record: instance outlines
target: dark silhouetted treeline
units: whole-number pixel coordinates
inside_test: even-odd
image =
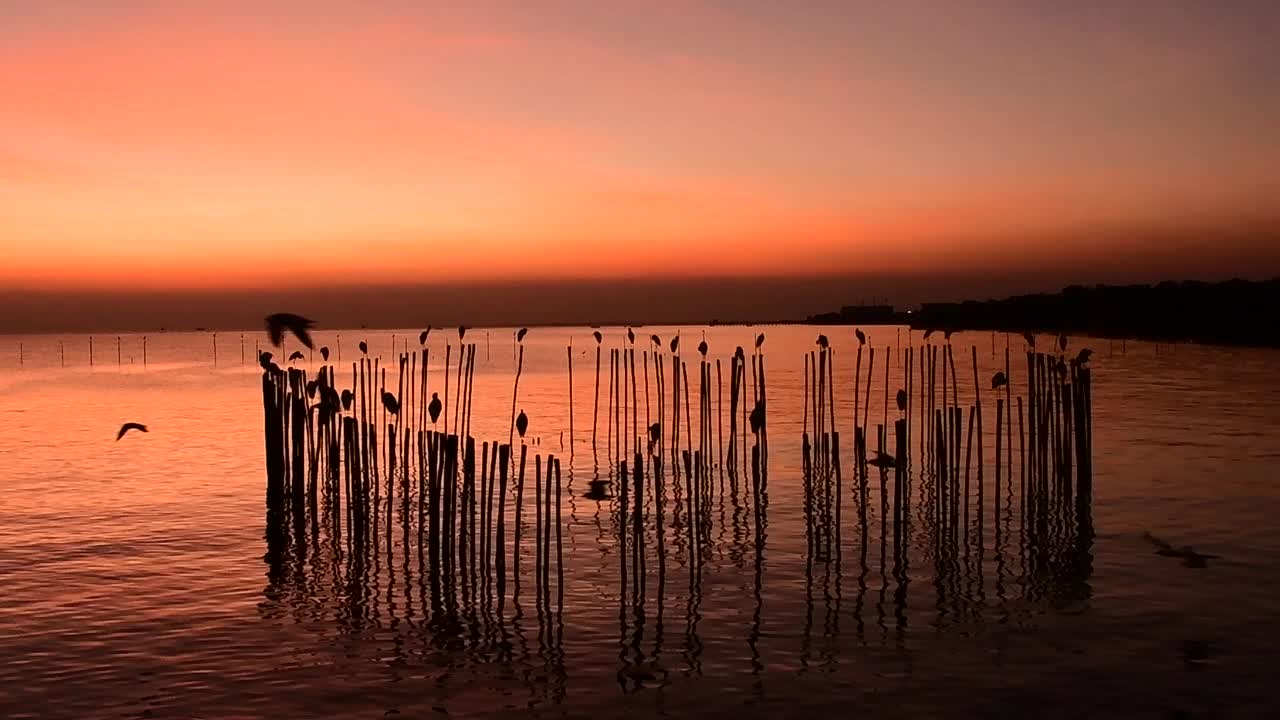
[[[1280,278],[1263,281],[1232,280],[1218,283],[1165,281],[1155,285],[1093,286],[1072,285],[1055,294],[1020,295],[999,300],[923,304],[920,312],[910,315],[912,327],[1009,331],[1061,331],[1105,337],[1231,345],[1280,347],[1280,326],[1275,309],[1280,307]]]

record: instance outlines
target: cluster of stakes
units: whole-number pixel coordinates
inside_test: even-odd
[[[399,353],[391,373],[361,345],[361,357],[340,371],[323,347],[315,376],[300,368],[280,369],[265,352],[261,362],[267,478],[267,563],[277,579],[312,548],[325,547],[346,557],[352,576],[361,576],[364,562],[402,563],[402,578],[422,593],[420,608],[435,626],[494,638],[494,647],[509,650],[505,630],[508,600],[519,617],[522,583],[533,585],[540,627],[555,658],[564,601],[563,503],[567,498],[560,459],[526,442],[530,419],[518,406],[525,331],[517,333],[509,438],[479,441],[470,432],[476,347],[459,328],[457,344],[445,345],[443,371],[432,365],[425,330],[419,348]],[[1028,335],[1026,398],[1012,396],[1009,350],[994,378],[979,378],[976,347],[972,352],[972,403],[961,407],[958,362],[949,339],[882,353],[882,386],[872,400],[877,357],[861,331],[856,332],[852,463],[844,467],[836,404],[836,355],[823,335],[806,358],[802,481],[809,578],[817,566],[837,574],[846,549],[858,548],[865,580],[868,548],[879,544],[881,575],[890,567],[904,598],[911,537],[934,563],[940,603],[947,577],[968,573],[992,550],[1002,567],[1011,535],[1018,537],[1025,575],[1047,577],[1088,573],[1091,526],[1091,416],[1089,350],[1069,358],[1063,336],[1049,353],[1037,352]],[[596,393],[589,436],[593,456],[608,453],[605,478],[597,472],[583,496],[610,510],[620,607],[657,597],[660,628],[668,557],[678,557],[689,574],[689,618],[697,617],[703,565],[729,531],[741,556],[755,555],[756,635],[759,627],[761,567],[768,524],[768,443],[764,335],[727,358],[729,404],[723,403],[723,366],[701,341],[692,369],[675,338],[652,337],[644,348],[629,329],[625,341],[609,349],[596,331]],[[982,393],[995,396],[994,464],[985,464]],[[573,348],[567,349],[570,453],[573,447]],[[637,646],[626,683],[642,684],[647,670]],[[905,387],[889,389],[889,363],[904,367]],[[643,623],[619,616],[623,632],[638,638]],[[881,422],[871,427],[871,408],[882,395]],[[855,538],[841,536],[846,517],[856,523]],[[995,545],[987,549],[988,523],[994,526]],[[278,345],[283,331],[277,322],[271,338]],[[867,535],[878,524],[879,542]]]

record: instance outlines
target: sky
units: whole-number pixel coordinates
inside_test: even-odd
[[[31,293],[236,290],[350,286],[523,284],[625,278],[931,278],[937,287],[969,292],[979,278],[1123,279],[1160,273],[1170,278],[1280,274],[1280,42],[1280,2],[823,1],[703,0],[483,2],[17,2],[0,2],[0,288]]]

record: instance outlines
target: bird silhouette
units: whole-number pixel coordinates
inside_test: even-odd
[[[420,333],[419,338],[420,345],[425,345],[432,328],[430,325]]]
[[[944,341],[949,343],[952,336],[955,331],[948,329],[944,331]]]
[[[341,401],[343,409],[350,412],[354,399],[354,395],[350,389],[344,389],[341,394]]]
[[[1057,342],[1060,350],[1065,351],[1067,347],[1068,343],[1068,337],[1066,333],[1061,333],[1058,335]]]
[[[705,357],[708,351],[708,345],[706,341],[702,340],[699,344],[697,349],[702,356]]]
[[[294,362],[305,358],[304,354],[299,351],[294,351],[288,358],[289,362]]]
[[[759,349],[763,344],[765,340],[765,336],[763,332],[757,335],[755,342],[755,348]]]
[[[829,348],[829,340],[825,334],[819,334],[817,337],[816,344],[821,348],[825,350]]]
[[[1144,532],[1142,537],[1158,549],[1154,554],[1167,557],[1174,557],[1182,559],[1184,566],[1194,568],[1206,568],[1208,560],[1222,559],[1217,555],[1199,553],[1190,546],[1184,546],[1180,548],[1176,548],[1169,543],[1153,536],[1148,532]]]
[[[651,334],[651,341],[656,347],[660,347],[662,343],[660,337],[656,334]]]
[[[272,353],[264,351],[260,353],[259,358],[259,364],[265,368],[271,361],[273,357]]]
[[[745,359],[745,354],[744,350],[742,346],[737,346],[735,350],[735,356],[740,359]]]
[[[633,345],[635,341],[635,334],[633,330],[628,326],[627,333],[628,341]]]
[[[1022,335],[1029,347],[1034,351],[1036,343],[1036,338],[1034,334],[1030,332],[1024,332]]]
[[[516,338],[517,342],[521,342],[524,338],[528,331],[528,328],[522,328],[516,333]]]
[[[328,346],[323,346],[319,349],[322,357],[322,360],[327,361],[329,358],[330,352]]]
[[[360,341],[358,344],[358,348],[362,354],[367,355],[368,353],[368,346],[366,341]]]
[[[311,380],[306,383],[305,388],[308,397],[314,399],[316,395],[318,388],[318,384],[316,380]]]
[[[528,418],[522,408],[515,421],[515,427],[520,437],[524,439],[528,428]]]
[[[891,469],[896,467],[896,460],[892,455],[875,450],[875,456],[866,461],[869,466],[885,469]]]
[[[597,331],[593,331],[593,336],[597,344],[602,344],[603,337],[600,331],[596,330]]]
[[[399,415],[400,411],[400,404],[395,395],[387,391],[382,392],[382,401],[385,408],[388,412],[394,415]]]
[[[679,344],[679,336],[677,335],[672,338],[670,342],[670,348],[673,353],[676,352]]]
[[[458,334],[460,341],[464,338],[467,328],[466,326],[460,325],[458,329]]]
[[[147,426],[136,422],[129,422],[122,425],[117,435],[116,441],[118,442],[127,433],[132,430],[137,430],[143,433],[149,432]]]
[[[283,341],[285,331],[292,332],[304,346],[310,349],[314,347],[309,331],[314,325],[313,321],[298,315],[287,313],[276,313],[266,317],[265,322],[272,344],[279,347]]]
[[[432,424],[435,424],[442,410],[442,405],[437,392],[432,392],[432,398],[428,406],[428,410]]]
[[[1093,353],[1092,349],[1084,348],[1076,355],[1075,362],[1076,365],[1083,365],[1088,363]]]
[[[928,340],[935,331],[931,328],[924,330],[922,338],[924,340]]]
[[[898,389],[896,395],[897,406],[900,412],[905,412],[908,399],[907,392],[903,389]]]
[[[995,390],[1000,388],[1007,384],[1008,381],[1004,371],[998,371],[992,376],[991,383],[991,389]]]
[[[865,345],[866,341],[866,335],[862,330],[855,328],[855,336],[858,341],[860,346]]]
[[[751,431],[755,434],[761,433],[765,426],[765,414],[763,402],[757,401],[749,415],[749,420]]]

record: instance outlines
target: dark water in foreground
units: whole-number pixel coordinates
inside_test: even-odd
[[[507,607],[508,659],[485,633],[444,633],[425,620],[415,565],[399,550],[354,582],[334,553],[314,552],[279,582],[268,582],[264,556],[261,375],[240,361],[240,335],[220,334],[215,368],[210,335],[151,335],[143,368],[140,337],[124,337],[117,366],[115,338],[98,338],[92,369],[84,337],[26,337],[19,366],[16,337],[0,343],[0,717],[417,717],[537,714],[556,716],[794,716],[832,712],[894,716],[1201,717],[1265,716],[1280,697],[1274,681],[1280,635],[1279,541],[1280,399],[1276,352],[1130,344],[1112,354],[1106,341],[1071,340],[1094,348],[1095,538],[1089,572],[1067,578],[1025,574],[1016,515],[1003,547],[987,537],[984,559],[937,575],[925,539],[916,537],[908,576],[880,568],[879,519],[871,518],[865,565],[853,514],[846,514],[841,565],[808,562],[799,479],[804,357],[817,330],[768,327],[770,452],[767,538],[759,554],[743,510],[721,495],[713,514],[713,547],[694,586],[680,550],[672,549],[662,595],[653,577],[642,604],[621,593],[611,504],[581,497],[590,478],[609,469],[603,442],[607,377],[602,378],[599,453],[589,443],[595,367],[589,330],[533,330],[528,338],[519,394],[541,453],[560,456],[572,494],[564,500],[564,615],[541,616],[528,595],[518,622]],[[475,330],[478,347],[473,431],[481,439],[507,440],[513,364],[510,332]],[[837,418],[852,424],[852,331],[825,328],[838,352]],[[977,333],[955,336],[962,374],[975,344],[982,379],[1003,364],[1004,338]],[[1153,554],[1144,531],[1224,557],[1201,570]],[[706,328],[714,356],[749,343],[757,328]],[[389,358],[392,334],[348,331],[341,338],[348,367],[360,338]],[[565,347],[573,335],[575,442],[570,443]],[[153,432],[114,443],[115,430],[126,420],[146,422]],[[871,328],[873,346],[897,345],[896,328]],[[871,423],[883,412],[882,368],[873,387]],[[1023,373],[1014,359],[1014,393],[1022,392]],[[901,386],[901,367],[893,361],[889,386]],[[684,343],[692,345],[703,329],[683,328]],[[987,423],[995,416],[992,399],[984,396]],[[973,386],[961,376],[962,404]],[[668,338],[674,329],[643,328]]]

